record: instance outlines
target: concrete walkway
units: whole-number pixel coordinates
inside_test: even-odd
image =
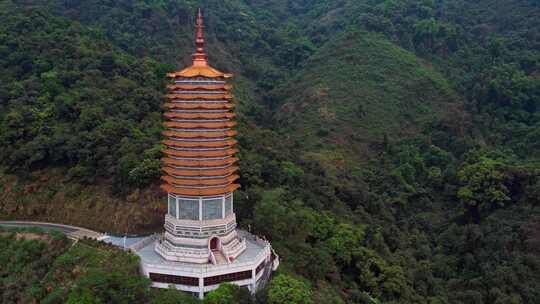
[[[84,228],[68,225],[52,223],[45,222],[23,221],[0,221],[0,226],[8,227],[27,228],[40,228],[46,230],[55,229],[53,230],[58,230],[64,233],[69,237],[77,239],[80,239],[85,237],[98,240],[103,240],[109,237],[105,234]]]

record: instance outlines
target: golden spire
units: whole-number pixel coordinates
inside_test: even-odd
[[[205,42],[203,29],[204,29],[202,13],[200,7],[198,10],[198,14],[196,22],[196,36],[195,40],[196,44],[196,52],[192,56],[193,66],[208,66],[207,56],[204,50],[204,46]]]

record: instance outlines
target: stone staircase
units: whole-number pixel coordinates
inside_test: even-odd
[[[212,252],[215,258],[216,262],[216,264],[227,264],[227,261],[224,255],[218,250],[213,250]]]

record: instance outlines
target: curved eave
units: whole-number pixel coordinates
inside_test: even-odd
[[[227,130],[229,131],[209,132],[186,132],[168,131],[164,131],[160,134],[167,137],[184,138],[220,138],[229,137],[237,135],[237,131],[233,130]]]
[[[231,184],[240,177],[237,175],[232,175],[225,178],[207,179],[182,179],[176,178],[169,176],[163,176],[160,178],[169,184],[180,185],[197,186],[195,185],[208,186]]]
[[[195,99],[214,100],[218,100],[222,99],[227,100],[231,99],[234,97],[230,94],[215,94],[193,93],[188,93],[176,94],[172,93],[174,94],[166,94],[165,97],[169,99],[191,100]]]
[[[160,151],[167,155],[169,155],[179,157],[218,157],[229,156],[234,155],[234,154],[239,152],[239,150],[237,149],[231,149],[211,151],[181,151],[169,149],[164,149]]]
[[[171,103],[165,103],[162,107],[166,109],[230,109],[234,107],[234,103],[182,103],[175,102]]]
[[[237,144],[237,140],[229,140],[222,141],[202,142],[184,142],[169,140],[163,140],[162,143],[168,146],[179,147],[184,147],[188,148],[197,147],[209,148],[216,147],[222,147],[231,146]]]
[[[235,163],[240,159],[233,157],[225,159],[221,160],[201,160],[197,161],[187,160],[177,160],[169,158],[162,158],[161,160],[163,164],[176,166],[195,167],[212,167],[229,165]]]
[[[183,122],[165,121],[167,122],[163,122],[163,125],[167,127],[174,128],[207,128],[211,129],[228,128],[238,125],[238,122],[233,121],[221,122]]]
[[[190,119],[213,119],[228,118],[232,118],[236,116],[234,113],[183,113],[169,112],[165,112],[162,116],[169,118]]]
[[[165,184],[160,186],[163,190],[169,193],[172,193],[180,195],[201,196],[216,195],[228,193],[235,191],[237,189],[241,186],[237,184],[232,184],[222,188],[202,189],[177,188],[167,184]]]
[[[232,89],[232,85],[228,84],[209,85],[199,84],[195,85],[181,84],[171,84],[166,87],[170,90],[180,90],[178,89],[185,90],[223,90],[227,91]]]
[[[167,76],[172,78],[179,77],[191,78],[192,77],[199,77],[199,76],[211,78],[220,78],[218,77],[229,78],[233,76],[233,75],[229,73],[224,73],[220,71],[209,66],[190,66],[180,71],[169,73],[168,72]]]
[[[231,174],[240,169],[236,166],[232,166],[224,169],[206,170],[196,170],[180,169],[176,169],[169,167],[163,167],[162,170],[169,175],[180,176],[191,176],[195,177],[199,176],[204,177],[221,176]]]

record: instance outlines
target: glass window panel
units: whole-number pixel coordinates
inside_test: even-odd
[[[199,204],[198,200],[191,200],[179,199],[179,218],[182,219],[195,220],[199,220]]]
[[[233,207],[233,202],[232,195],[230,195],[225,198],[225,214],[226,216],[232,213]]]
[[[176,198],[171,196],[169,196],[169,213],[172,217],[176,217]]]
[[[209,200],[204,200],[203,203],[203,219],[205,220],[222,218],[222,199],[211,199]]]

